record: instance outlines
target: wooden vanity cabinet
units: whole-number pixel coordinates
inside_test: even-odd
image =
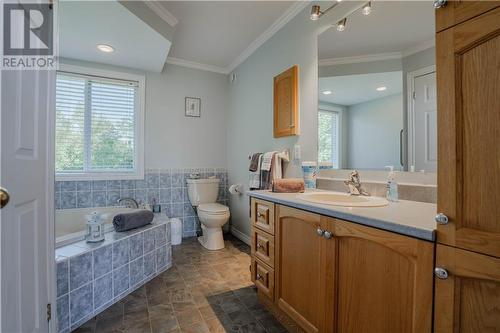
[[[322,217],[322,225],[333,234],[332,238],[325,240],[329,265],[326,285],[328,298],[327,303],[327,323],[325,332],[430,332],[432,325],[434,243],[337,219]]]
[[[325,295],[326,259],[325,242],[316,231],[321,228],[320,215],[276,204],[276,237],[275,241],[276,247],[275,255],[276,281],[276,306],[291,318],[306,332],[325,332]]]
[[[434,243],[392,233],[276,204],[275,209],[275,235],[274,298],[275,306],[289,317],[305,332],[430,332],[432,323],[432,302]],[[328,238],[324,232],[330,232],[332,236]]]

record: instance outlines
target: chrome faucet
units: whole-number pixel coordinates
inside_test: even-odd
[[[359,174],[357,170],[353,170],[350,174],[349,180],[344,181],[344,183],[348,188],[350,195],[356,195],[356,196],[360,195],[369,196],[370,194],[363,189],[360,180]]]
[[[119,205],[122,205],[128,208],[132,208],[137,209],[139,206],[138,202],[135,199],[131,198],[121,198],[117,200],[117,201]]]

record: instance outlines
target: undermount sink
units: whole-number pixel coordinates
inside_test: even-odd
[[[384,206],[388,205],[388,201],[384,198],[367,196],[355,196],[343,193],[337,192],[313,192],[311,193],[306,193],[298,195],[297,198],[310,202],[321,204],[336,206],[351,207],[377,207]]]

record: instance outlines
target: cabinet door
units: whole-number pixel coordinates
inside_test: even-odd
[[[274,78],[274,137],[281,137],[295,135],[299,135],[298,116],[298,107],[297,103],[298,99],[298,66],[295,65]]]
[[[444,269],[448,272],[447,278],[435,278],[435,332],[445,333],[450,332],[500,332],[500,259],[443,245],[437,244],[436,267]]]
[[[459,0],[455,1],[448,1],[444,7],[437,9],[436,14],[436,31],[440,31],[465,21],[488,11],[496,7],[500,6],[500,2],[496,1],[472,1],[464,0],[462,1]]]
[[[329,240],[331,244],[329,257],[335,258],[335,263],[330,276],[331,281],[327,281],[327,286],[336,286],[328,307],[330,314],[327,324],[327,332],[430,332],[432,323],[432,303],[434,244],[429,242],[331,218],[324,217],[327,230],[333,231],[333,237]]]
[[[500,7],[436,34],[438,112],[438,211],[446,215],[449,223],[437,226],[437,242],[494,256],[500,258],[500,148],[500,97]]]
[[[307,332],[322,332],[324,321],[324,268],[324,239],[318,235],[317,230],[320,226],[320,216],[318,215],[279,205],[276,205],[276,241],[275,265],[276,277],[275,281],[277,306],[297,323],[303,329]]]

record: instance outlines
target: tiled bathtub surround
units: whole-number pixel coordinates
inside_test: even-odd
[[[94,207],[116,206],[118,198],[131,197],[141,203],[152,203],[153,199],[161,205],[162,210],[167,216],[180,218],[183,223],[183,237],[195,236],[198,223],[195,212],[189,202],[185,180],[193,173],[199,173],[202,178],[214,176],[220,180],[218,202],[227,205],[227,170],[223,168],[190,168],[188,169],[150,169],[146,170],[145,178],[140,180],[82,181],[57,181],[55,185],[55,209],[87,208]]]
[[[170,240],[170,223],[166,217],[156,215],[153,224],[126,233],[109,233],[104,243],[94,244],[76,243],[56,250],[57,272],[57,306],[58,332],[67,332],[74,329],[113,304],[173,265]]]

